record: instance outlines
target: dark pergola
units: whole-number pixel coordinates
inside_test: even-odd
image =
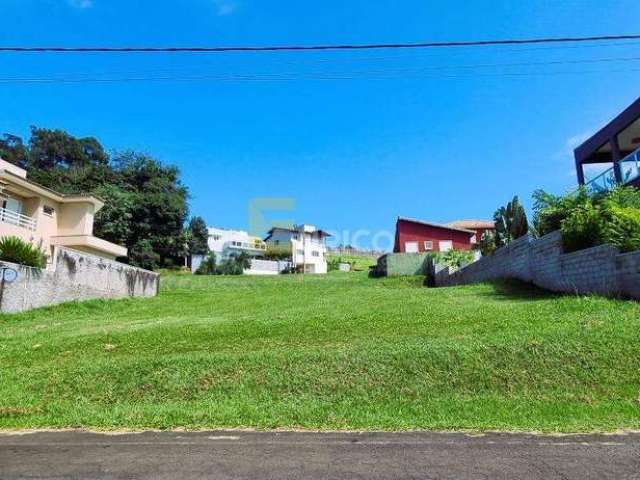
[[[591,137],[574,150],[575,161],[578,181],[580,185],[585,185],[584,164],[600,164],[607,163],[612,164],[617,183],[624,183],[620,161],[640,148],[640,97],[638,99]]]

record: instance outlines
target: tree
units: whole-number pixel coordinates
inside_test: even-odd
[[[198,268],[195,273],[197,275],[217,275],[217,270],[216,257],[214,252],[210,252],[206,258],[203,261]]]
[[[189,253],[192,255],[205,255],[209,252],[208,243],[208,231],[206,223],[202,217],[197,216],[192,218],[190,221],[188,229],[189,235],[188,241]]]
[[[109,157],[100,143],[94,137],[77,138],[62,130],[53,130],[31,127],[31,135],[27,165],[27,169],[31,179],[57,191],[70,194],[89,193],[93,192],[97,187],[109,182]]]
[[[27,168],[28,153],[29,153],[21,138],[17,136],[5,133],[0,141],[0,158],[22,168]]]
[[[183,233],[183,228],[188,212],[187,202],[188,192],[179,179],[179,170],[173,166],[166,166],[149,156],[128,151],[117,155],[113,160],[114,167],[120,188],[131,195],[131,219],[132,227],[130,233],[129,244],[134,244],[141,240],[148,240],[154,251],[159,254],[161,266],[171,259],[175,260],[185,255],[185,239]]]
[[[95,216],[94,231],[96,235],[109,241],[126,246],[130,252],[128,260],[132,264],[149,268],[153,265],[165,266],[177,263],[179,259],[187,254],[187,240],[184,227],[188,212],[188,190],[180,181],[180,172],[175,166],[164,165],[150,156],[128,151],[109,156],[98,140],[92,137],[77,138],[64,131],[32,127],[29,145],[25,146],[19,137],[6,134],[0,141],[0,157],[27,169],[29,178],[49,188],[68,194],[92,194],[102,199],[106,205]]]
[[[496,246],[499,247],[509,244],[510,242],[527,234],[529,229],[527,217],[524,208],[519,202],[518,196],[514,196],[511,202],[508,203],[506,207],[501,207],[494,213],[495,229],[495,238]]]

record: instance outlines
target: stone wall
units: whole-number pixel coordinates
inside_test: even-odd
[[[640,299],[640,252],[621,254],[615,247],[604,245],[567,254],[563,252],[560,232],[554,232],[538,240],[525,236],[498,250],[491,256],[485,257],[457,271],[452,271],[448,268],[439,269],[434,273],[436,286],[448,286],[504,279],[519,279],[552,291],[578,293],[594,293],[610,296],[620,296]]]
[[[101,298],[150,297],[157,295],[159,284],[159,275],[155,273],[85,253],[61,247],[55,248],[53,264],[51,269],[42,270],[1,262],[0,265],[18,270],[18,279],[14,282],[3,286],[0,301],[0,312],[16,312],[60,303]]]

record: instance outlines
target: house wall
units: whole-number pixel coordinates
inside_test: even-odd
[[[622,296],[640,299],[640,252],[620,254],[617,249],[609,245],[604,245],[567,254],[563,252],[560,232],[554,232],[537,240],[525,236],[498,250],[493,254],[454,272],[447,268],[435,272],[435,286],[448,286],[504,279],[520,279],[552,291],[585,294],[592,293],[610,296]]]
[[[0,262],[0,266],[10,267],[18,271],[18,278],[14,283],[4,284],[1,295],[0,304],[0,312],[17,312],[67,302],[102,298],[149,297],[157,295],[159,286],[159,275],[155,273],[92,255],[61,247],[55,247],[54,268],[50,270],[41,270]]]
[[[418,242],[418,252],[426,252],[424,241],[433,241],[433,251],[440,251],[439,242],[448,240],[453,241],[453,250],[470,250],[472,233],[467,233],[462,231],[449,229],[444,227],[429,226],[402,220],[398,220],[396,228],[396,240],[394,248],[394,253],[406,253],[405,243],[410,242]]]

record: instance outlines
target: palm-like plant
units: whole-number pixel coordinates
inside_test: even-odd
[[[46,264],[46,258],[41,249],[15,236],[0,237],[0,260],[36,268],[43,268]]]
[[[519,202],[518,196],[514,196],[511,202],[508,203],[506,207],[501,207],[494,213],[495,229],[495,238],[496,246],[500,247],[509,243],[514,240],[527,234],[529,229],[526,213],[523,207]]]

